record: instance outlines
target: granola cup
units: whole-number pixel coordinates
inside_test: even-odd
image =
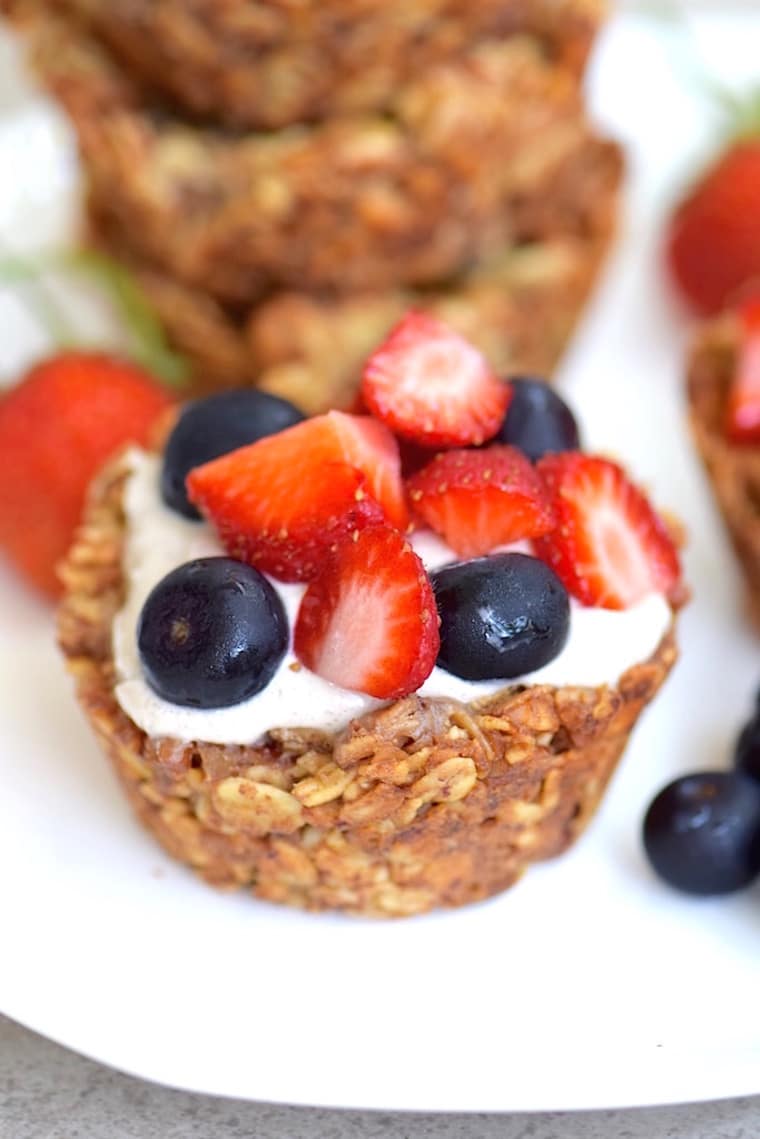
[[[354,406],[362,362],[410,307],[427,311],[448,323],[477,346],[501,374],[551,377],[590,295],[607,251],[610,227],[584,238],[563,238],[533,243],[492,257],[441,287],[420,291],[397,289],[332,298],[295,291],[278,292],[244,313],[232,312],[198,289],[191,288],[133,258],[101,227],[92,231],[90,238],[98,248],[118,257],[132,272],[162,323],[169,340],[191,364],[194,392],[201,394],[228,387],[254,386],[291,401],[310,414]]]
[[[693,436],[745,581],[748,611],[755,626],[760,632],[760,447],[735,445],[725,438],[724,427],[726,405],[735,366],[739,340],[738,318],[733,314],[726,314],[702,326],[693,340],[688,367],[687,388]]]
[[[230,132],[180,120],[146,93],[138,76],[115,64],[100,42],[61,14],[76,7],[102,29],[148,18],[176,20],[180,7],[191,20],[205,10],[234,27],[236,13],[265,7],[291,18],[318,11],[331,20],[344,2],[223,5],[173,3],[109,5],[90,0],[0,0],[24,33],[39,76],[66,108],[78,132],[87,184],[88,241],[131,268],[173,343],[191,364],[194,393],[252,385],[289,399],[309,413],[353,405],[361,362],[410,306],[429,310],[473,341],[502,373],[551,376],[588,298],[613,237],[624,164],[619,146],[597,135],[586,120],[576,66],[554,47],[571,27],[595,26],[602,14],[598,0],[487,0],[426,0],[406,13],[411,18],[476,19],[476,9],[498,12],[510,27],[394,85],[389,115],[361,112],[270,133]],[[382,20],[396,5],[363,0],[368,18]]]
[[[392,99],[396,88],[413,74],[458,54],[485,38],[528,33],[538,39],[547,55],[580,75],[605,10],[602,0],[412,0],[305,0],[297,4],[284,0],[152,0],[59,0],[64,9],[84,20],[130,71],[192,115],[209,116],[232,126],[269,129],[364,110],[382,110]]]
[[[559,236],[582,236],[596,228],[595,212],[609,213],[609,200],[598,202],[585,174],[593,136],[575,73],[548,60],[540,42],[527,34],[485,41],[458,57],[416,72],[406,83],[394,85],[393,100],[382,113],[356,113],[272,132],[234,132],[183,122],[149,99],[130,75],[116,66],[95,40],[55,16],[51,0],[27,0],[25,30],[36,71],[67,111],[75,125],[94,209],[116,229],[131,252],[166,274],[231,306],[249,306],[275,289],[324,290],[334,293],[440,284],[498,249]]]
[[[126,469],[117,459],[106,468],[92,490],[86,517],[61,572],[65,593],[59,617],[59,642],[76,685],[79,701],[137,816],[164,848],[215,886],[246,889],[259,898],[314,910],[338,910],[371,917],[400,917],[480,900],[510,887],[531,862],[560,855],[583,830],[595,810],[642,710],[657,692],[677,658],[673,625],[651,658],[629,668],[615,685],[595,688],[513,685],[472,704],[410,696],[352,721],[337,734],[275,726],[253,745],[229,746],[148,736],[123,712],[115,698],[110,626],[124,596],[121,557],[125,528],[122,500]]]

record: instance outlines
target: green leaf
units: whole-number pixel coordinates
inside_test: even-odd
[[[131,353],[137,362],[172,386],[181,387],[188,383],[190,370],[188,362],[168,345],[164,331],[148,300],[134,277],[121,263],[100,252],[84,249],[76,249],[58,254],[56,260],[61,268],[85,275],[102,287],[109,296],[118,312],[131,342]]]
[[[76,332],[62,308],[44,282],[43,273],[58,269],[85,276],[103,291],[115,308],[129,341],[128,353],[135,361],[168,386],[180,388],[187,385],[190,375],[189,363],[170,347],[161,324],[136,280],[124,266],[109,256],[93,250],[73,249],[54,251],[27,257],[12,255],[0,256],[0,284],[22,287],[25,298],[57,347],[85,346],[84,338]]]
[[[59,303],[41,279],[42,265],[36,260],[12,256],[0,258],[0,284],[20,286],[23,290],[24,300],[56,345],[62,348],[74,346],[78,339],[74,329]]]
[[[728,109],[730,117],[730,124],[733,128],[733,138],[737,140],[753,138],[757,140],[760,139],[760,88],[751,91],[740,97],[732,96],[728,102]]]

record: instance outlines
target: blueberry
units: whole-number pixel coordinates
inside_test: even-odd
[[[430,574],[441,620],[440,632],[441,644],[437,664],[453,674],[471,680],[512,678],[535,671],[556,657],[566,643],[569,627],[570,607],[566,590],[551,568],[537,559],[520,553],[502,553],[446,565]]]
[[[243,701],[262,690],[272,678],[290,641],[287,618],[280,598],[268,580],[258,570],[231,558],[210,556],[183,564],[164,577],[149,594],[140,616],[137,633],[139,653],[148,685],[162,698],[174,704],[203,708],[226,707]]]
[[[503,423],[495,438],[490,441],[510,444],[519,448],[534,462],[546,453],[579,449],[579,432],[574,416],[567,405],[548,383],[538,379],[528,378],[515,378],[510,380],[513,394]]]
[[[216,394],[190,403],[185,406],[168,440],[165,450],[161,482],[162,496],[167,505],[186,517],[198,520],[200,514],[187,498],[185,479],[191,469],[229,452],[294,425],[304,419],[303,414],[287,401],[253,389],[243,389]]]
[[[755,715],[743,728],[736,743],[734,759],[736,768],[746,775],[760,782],[760,709]]]
[[[680,891],[696,895],[718,895],[732,892],[748,885],[760,874],[760,786],[738,772],[702,772],[681,777],[670,783],[655,797],[646,814],[643,826],[644,847],[653,868],[663,880]]]

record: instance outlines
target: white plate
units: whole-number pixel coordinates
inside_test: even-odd
[[[696,598],[682,621],[683,660],[640,729],[592,829],[569,856],[534,869],[511,893],[471,909],[389,924],[296,913],[210,890],[167,859],[133,821],[70,696],[51,642],[50,615],[8,578],[0,580],[0,767],[2,771],[0,1009],[22,1023],[103,1062],[147,1078],[192,1090],[291,1103],[406,1109],[531,1110],[654,1104],[760,1092],[759,890],[720,901],[693,901],[670,892],[653,879],[640,852],[639,823],[651,795],[668,779],[688,769],[727,764],[733,735],[745,715],[760,675],[757,646],[743,626],[738,578],[685,434],[680,369],[683,332],[658,270],[658,227],[675,184],[704,140],[705,111],[674,75],[657,26],[626,16],[609,29],[594,72],[592,93],[600,116],[631,146],[630,214],[603,288],[564,369],[563,384],[581,406],[589,444],[617,452],[689,526],[692,540],[686,562]],[[0,216],[6,241],[48,239],[70,214],[71,166],[43,103],[30,104],[4,59],[7,116],[0,118]],[[708,49],[733,79],[752,74],[760,20],[704,17],[698,21]],[[5,371],[30,349],[6,305],[0,353]]]

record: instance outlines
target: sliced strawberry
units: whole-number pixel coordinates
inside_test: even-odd
[[[337,411],[332,411],[323,416],[325,427],[334,433],[340,453],[341,460],[359,469],[365,476],[370,493],[381,506],[388,521],[402,531],[408,527],[409,520],[401,473],[401,461],[398,444],[386,427],[368,415],[356,416]],[[332,445],[328,441],[327,450]]]
[[[511,393],[509,387],[497,378],[479,351],[445,324],[425,313],[410,310],[365,364],[361,392],[366,406],[396,434],[424,446],[436,447],[480,444],[496,434],[505,416]]]
[[[739,444],[760,444],[760,296],[754,296],[743,304],[738,311],[740,327],[740,339],[735,368],[728,399],[725,424],[726,436],[733,442]]]
[[[67,550],[80,517],[88,483],[111,453],[129,442],[146,443],[157,417],[170,405],[170,397],[143,370],[131,364],[96,353],[69,351],[50,358],[35,367],[0,400],[0,546],[23,575],[40,590],[55,597],[60,590],[55,567]]]
[[[384,525],[369,527],[342,541],[303,595],[294,633],[295,652],[301,662],[320,676],[344,688],[360,691],[381,699],[397,699],[417,690],[433,669],[439,650],[438,616],[432,587],[423,565],[401,533]]]
[[[585,604],[610,609],[622,609],[634,604],[651,592],[672,593],[680,577],[678,554],[665,526],[641,491],[631,484],[620,467],[607,459],[567,451],[558,455],[548,455],[538,462],[538,469],[552,495],[558,522],[555,530],[534,542],[536,553],[553,568],[568,590]]]
[[[397,445],[386,428],[367,417],[356,417],[332,411],[236,450],[193,470],[187,478],[188,495],[215,526],[227,551],[284,581],[310,580],[328,551],[343,535],[383,518],[404,529],[408,524]]]
[[[365,478],[360,471],[343,463],[330,463],[312,466],[307,462],[281,466],[270,456],[249,456],[247,447],[191,471],[187,481],[191,499],[212,522],[224,547],[231,556],[246,562],[284,582],[308,581],[318,573],[323,562],[339,539],[369,524],[383,522],[384,514],[375,499],[369,495]]]
[[[456,553],[464,557],[471,557],[487,553],[501,545],[547,533],[555,525],[555,515],[543,482],[528,459],[516,448],[506,445],[493,445],[482,450],[455,450],[441,453],[406,482],[409,498],[415,515],[439,534]]]

